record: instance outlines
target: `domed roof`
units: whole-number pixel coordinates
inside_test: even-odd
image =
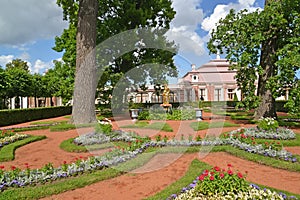
[[[213,73],[217,72],[221,73],[223,72],[227,73],[234,72],[233,70],[229,70],[230,64],[226,59],[215,59],[208,62],[209,63],[204,64],[197,69],[196,71],[202,73]]]

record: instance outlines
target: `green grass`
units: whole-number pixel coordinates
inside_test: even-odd
[[[67,120],[61,121],[50,120],[48,121],[40,121],[29,123],[32,125],[49,125],[58,124],[64,122],[68,121]]]
[[[147,129],[160,130],[168,132],[173,132],[173,131],[172,127],[168,124],[163,122],[156,122],[149,124],[148,122],[144,121],[140,121],[136,122],[137,123],[131,125],[121,126],[121,128],[140,128]]]
[[[55,132],[65,131],[74,129],[78,128],[91,127],[92,127],[96,124],[83,124],[77,125],[69,123],[63,122],[62,123],[52,126],[50,126],[50,131]]]
[[[108,148],[114,147],[113,143],[107,143],[101,144],[89,145],[85,146],[77,145],[73,143],[74,139],[75,138],[72,138],[64,141],[60,144],[60,148],[64,150],[64,151],[71,152],[78,152],[76,153],[82,152],[86,152],[96,150]]]
[[[240,125],[235,124],[227,122],[223,122],[223,121],[208,123],[210,122],[199,121],[201,122],[192,122],[190,125],[191,128],[196,131],[203,130],[211,128],[215,128],[230,127],[239,127]]]
[[[15,133],[16,132],[22,132],[29,131],[40,130],[49,129],[50,126],[35,126],[33,127],[29,127],[15,128],[13,129]]]
[[[0,149],[0,162],[2,162],[14,160],[15,154],[15,150],[18,148],[30,143],[41,140],[46,138],[46,136],[31,136],[22,140],[17,141],[13,143],[6,145]]]

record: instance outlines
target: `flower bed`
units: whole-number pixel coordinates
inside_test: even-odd
[[[113,131],[109,133],[105,133],[105,131],[83,135],[78,137],[74,140],[77,145],[88,145],[116,141],[123,141],[127,142],[127,147],[122,148],[118,147],[102,156],[91,157],[86,160],[78,160],[74,163],[69,164],[65,163],[56,169],[50,164],[45,165],[43,168],[31,170],[28,165],[27,169],[23,170],[13,167],[8,171],[4,170],[3,166],[0,166],[0,189],[3,190],[10,187],[17,187],[34,184],[42,183],[63,178],[77,175],[81,173],[88,172],[101,169],[124,162],[137,156],[137,154],[144,152],[148,147],[177,146],[206,146],[229,145],[242,149],[248,152],[260,154],[276,158],[280,158],[289,161],[295,162],[297,161],[290,153],[283,150],[278,150],[272,149],[272,146],[267,148],[263,144],[255,145],[245,142],[252,139],[243,133],[248,131],[244,129],[242,134],[233,133],[229,138],[218,138],[196,141],[190,139],[188,140],[166,140],[152,141],[148,138],[142,138],[132,133],[128,133],[123,131]],[[221,171],[215,168],[215,170],[213,177],[211,172],[204,177],[200,178],[200,180],[209,179],[212,181],[217,180],[224,175],[224,177],[228,177],[232,175],[227,171],[222,171],[223,175],[221,175]],[[249,189],[248,184],[247,187],[243,186],[244,190],[240,191],[226,191],[230,196],[232,192],[232,195],[253,195],[261,192],[254,191],[254,189]],[[5,141],[12,141],[18,139],[16,138],[29,137],[26,135],[20,135],[16,134],[9,139],[7,137]],[[240,180],[244,176],[238,173],[234,176],[234,180]],[[241,181],[239,187],[245,184]],[[227,188],[231,188],[229,184]],[[232,137],[233,134],[237,137]],[[192,184],[197,185],[197,183]],[[212,198],[216,199],[217,197]]]
[[[276,200],[291,199],[298,199],[293,196],[288,197],[288,196],[282,193],[277,193],[268,189],[260,189],[257,185],[253,184],[249,184],[246,180],[246,176],[240,172],[234,172],[232,169],[232,165],[228,164],[228,169],[222,169],[217,166],[209,170],[205,170],[190,184],[186,187],[182,189],[180,194],[173,194],[166,200],[200,200],[204,199],[209,200],[222,200],[251,199],[272,199]]]
[[[261,130],[256,127],[254,128],[239,129],[231,132],[228,134],[232,137],[243,134],[248,137],[253,137],[258,138],[269,139],[282,140],[286,140],[295,139],[296,137],[295,133],[292,130],[284,128],[278,128],[274,130]]]
[[[29,137],[29,135],[25,134],[13,134],[13,135],[2,138],[0,138],[0,148],[4,146],[5,145],[15,142],[15,141],[23,139]]]
[[[130,142],[134,140],[135,140],[136,135],[135,134],[131,132],[127,132],[119,130],[120,131],[114,131],[109,134],[97,133],[95,132],[83,135],[81,135],[78,137],[74,139],[74,143],[78,145],[86,145],[101,144],[109,142],[117,141],[121,141]]]

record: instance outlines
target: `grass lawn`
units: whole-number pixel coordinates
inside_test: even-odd
[[[82,152],[86,152],[90,151],[103,149],[108,148],[114,147],[114,144],[112,143],[97,144],[84,146],[78,145],[77,146],[74,142],[73,144],[74,138],[72,138],[64,141],[60,144],[60,148],[68,152],[78,152],[76,153]]]
[[[34,125],[51,125],[58,124],[63,122],[67,122],[67,120],[60,121],[50,120],[48,121],[42,121],[32,122],[29,124]]]
[[[192,127],[194,131],[205,130],[205,129],[214,128],[231,127],[238,127],[241,125],[230,123],[225,121],[224,123],[223,121],[208,123],[210,122],[199,121],[201,122],[192,122],[190,125],[191,129]]]
[[[131,125],[121,126],[121,128],[137,128],[148,129],[161,130],[167,132],[173,132],[173,131],[172,127],[168,124],[164,122],[156,122],[149,124],[149,122],[143,121],[140,121],[136,122],[137,123]]]

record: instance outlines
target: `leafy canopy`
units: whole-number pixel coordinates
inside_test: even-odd
[[[211,53],[225,53],[227,59],[232,63],[232,68],[238,71],[236,77],[238,85],[245,97],[243,103],[246,108],[258,107],[259,99],[255,94],[255,82],[262,73],[270,73],[270,77],[267,81],[267,89],[271,90],[272,94],[274,98],[285,95],[287,88],[292,95],[296,95],[289,99],[287,106],[291,109],[294,105],[300,105],[294,101],[299,100],[299,89],[296,77],[296,73],[300,68],[300,25],[300,0],[285,0],[283,1],[272,1],[262,10],[257,10],[251,13],[246,10],[238,12],[231,10],[229,14],[217,24],[217,28],[212,31],[210,40],[208,43],[208,48]],[[275,41],[275,52],[268,52],[268,59],[272,61],[273,71],[267,72],[262,60],[261,61],[262,45],[271,45],[266,42]],[[296,112],[300,111],[298,107],[297,111],[294,108],[292,112]]]

